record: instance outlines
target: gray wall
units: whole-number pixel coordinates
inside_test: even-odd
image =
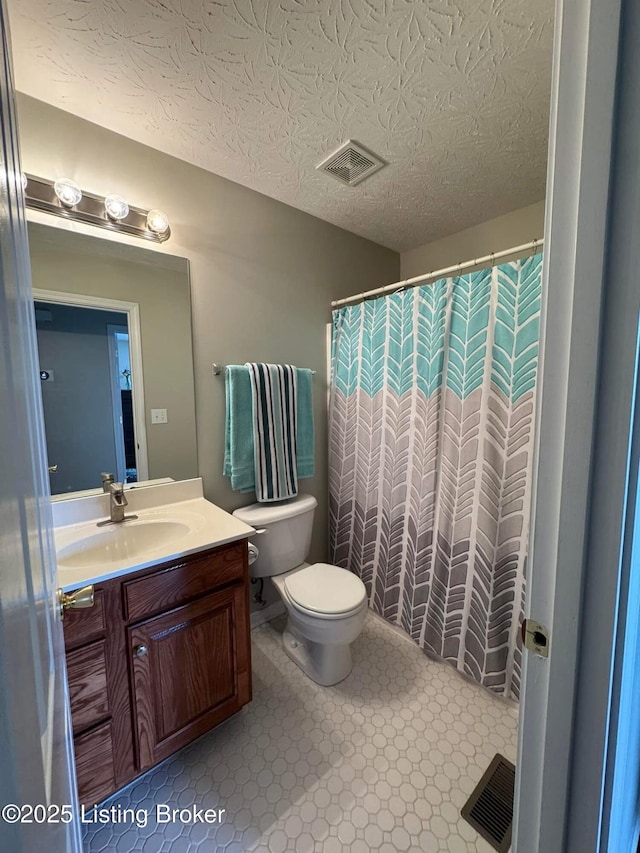
[[[40,369],[53,370],[53,379],[41,383],[49,464],[58,466],[58,471],[50,475],[52,494],[92,488],[100,484],[100,471],[116,471],[116,457],[107,325],[126,325],[126,315],[49,303],[35,303],[50,312],[52,320],[41,322],[36,315],[36,322]]]
[[[315,369],[316,477],[302,482],[305,491],[315,495],[319,503],[311,557],[317,560],[326,556],[327,527],[326,332],[331,300],[398,280],[400,269],[398,254],[267,197],[27,97],[19,96],[18,107],[23,169],[34,174],[49,177],[69,176],[90,192],[119,192],[137,206],[162,208],[171,220],[172,236],[159,250],[189,258],[191,275],[199,471],[204,480],[206,497],[230,511],[253,497],[233,492],[222,473],[224,430],[224,379],[212,376],[211,363],[242,363],[248,360],[292,363]]]
[[[544,200],[519,209],[444,238],[403,253],[401,257],[401,278],[405,279],[462,262],[529,242],[543,237],[544,227]]]
[[[103,241],[98,238],[29,223],[29,236],[33,286],[39,289],[82,294],[139,303],[144,383],[149,478],[170,477],[183,480],[197,475],[197,457],[188,262]],[[151,424],[151,408],[167,408],[168,424]],[[100,486],[99,479],[89,487]]]

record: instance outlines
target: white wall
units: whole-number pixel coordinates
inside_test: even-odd
[[[47,177],[69,176],[87,190],[103,194],[118,192],[136,206],[162,208],[171,220],[172,238],[157,250],[188,257],[191,271],[199,473],[204,478],[205,496],[225,508],[234,509],[253,497],[233,492],[222,474],[224,431],[224,379],[212,376],[211,363],[242,363],[248,360],[286,362],[315,369],[316,477],[303,481],[303,489],[317,497],[319,505],[311,557],[318,560],[326,555],[327,527],[327,465],[325,325],[330,318],[330,300],[398,280],[400,269],[398,254],[267,197],[27,97],[18,96],[20,142],[24,171]],[[84,233],[101,233],[84,226]],[[65,224],[50,217],[49,224]]]
[[[401,254],[401,278],[405,279],[462,262],[529,242],[543,237],[544,225],[544,200],[525,207],[449,236]]]

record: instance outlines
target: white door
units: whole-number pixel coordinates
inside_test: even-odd
[[[518,853],[635,853],[636,837],[614,842],[611,827],[611,787],[616,749],[616,676],[624,646],[620,617],[627,613],[632,536],[625,536],[633,522],[634,485],[637,475],[638,453],[631,454],[640,308],[639,240],[640,226],[640,105],[637,82],[640,77],[640,4],[635,0],[557,0],[543,283],[541,406],[538,415],[537,458],[527,615],[550,628],[550,653],[547,659],[526,654],[517,775],[514,850]]]
[[[0,0],[0,138],[0,575],[0,850],[18,853],[44,850],[57,853],[81,851],[75,784],[72,769],[71,740],[62,630],[56,603],[56,572],[52,541],[44,435],[39,386],[26,229],[22,201],[5,3]]]

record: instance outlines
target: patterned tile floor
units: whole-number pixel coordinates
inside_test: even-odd
[[[225,821],[218,825],[149,822],[142,829],[128,822],[85,827],[85,851],[116,853],[198,853],[257,851],[276,853],[340,853],[391,853],[488,852],[492,850],[458,814],[496,751],[515,761],[517,710],[468,681],[446,665],[428,659],[412,642],[370,613],[362,635],[354,645],[354,669],[348,678],[336,687],[324,688],[310,681],[286,655],[281,645],[282,617],[253,630],[254,701],[239,714],[148,773],[104,805],[154,810],[156,803],[226,809]]]

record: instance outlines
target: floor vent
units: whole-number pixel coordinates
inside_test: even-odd
[[[352,140],[348,140],[327,158],[317,165],[317,169],[326,172],[341,182],[350,186],[356,185],[386,165],[382,159]]]
[[[462,817],[499,853],[507,853],[511,844],[515,775],[515,766],[500,754],[496,754],[481,780],[461,810]]]

